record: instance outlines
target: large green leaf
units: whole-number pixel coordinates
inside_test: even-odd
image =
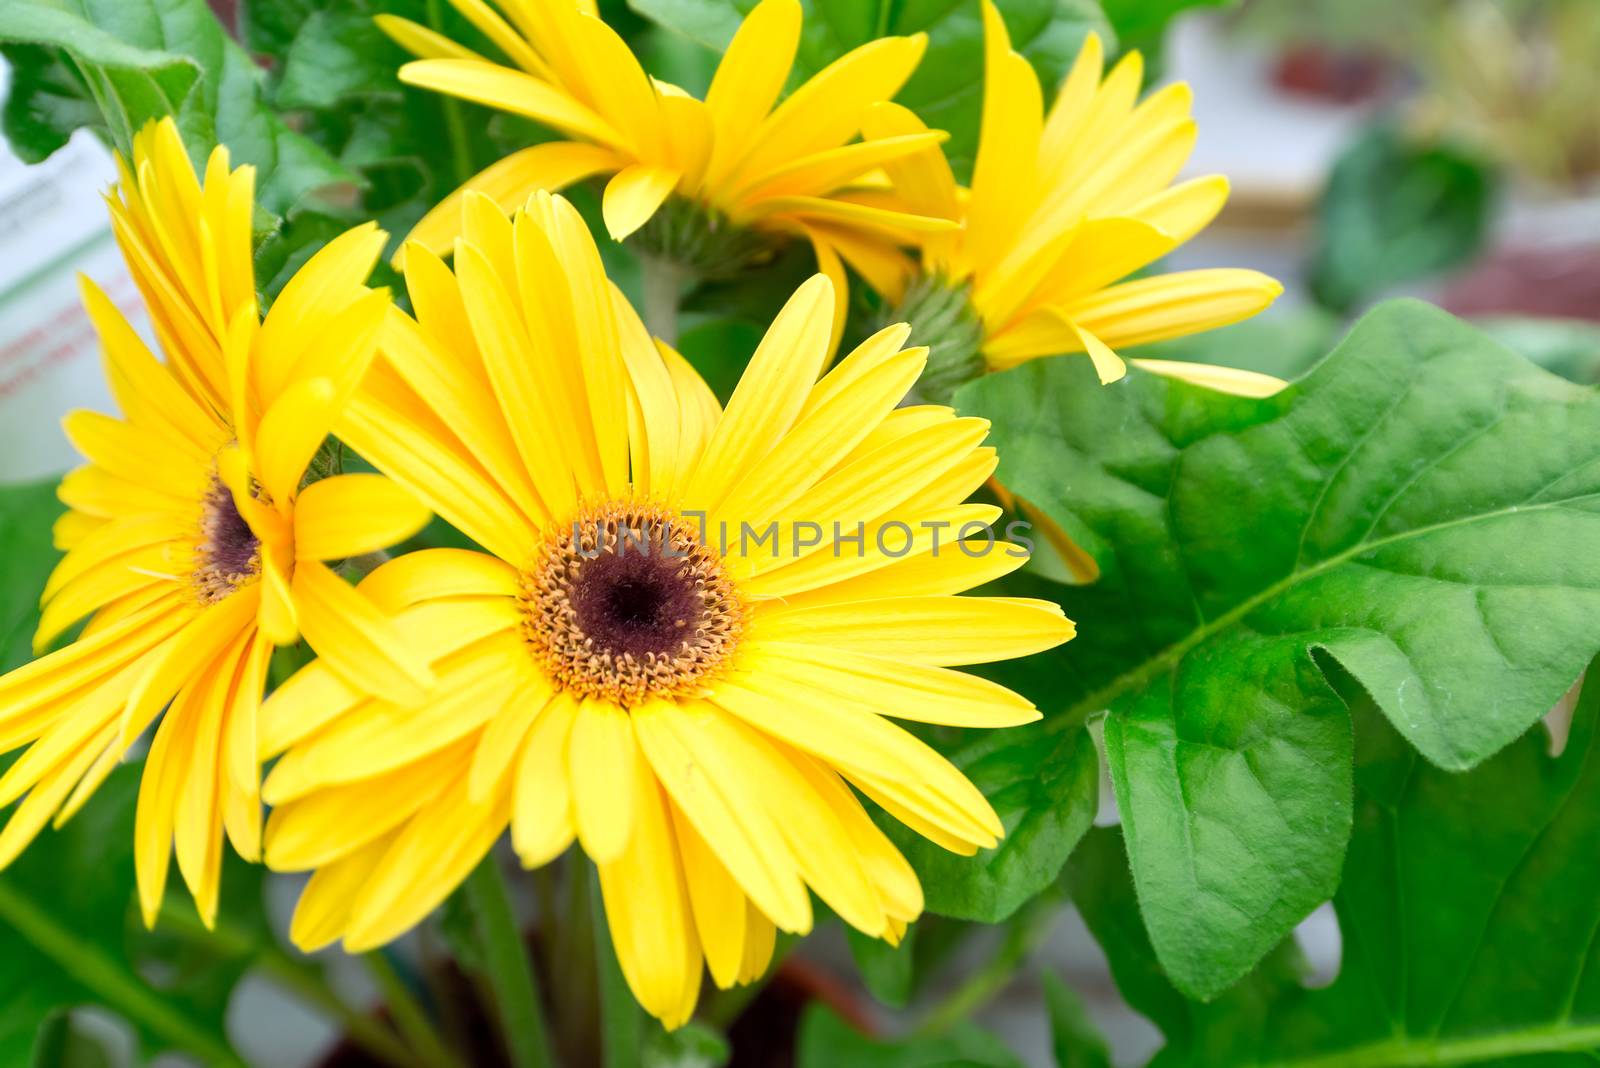
[[[1348,1068],[1445,1064],[1591,1065],[1600,1049],[1600,986],[1594,975],[1600,895],[1596,880],[1600,841],[1600,684],[1591,684],[1579,702],[1565,750],[1551,758],[1548,734],[1538,727],[1468,774],[1448,774],[1425,763],[1365,701],[1358,701],[1357,819],[1336,907],[1343,936],[1342,963],[1333,985],[1309,990],[1293,948],[1286,946],[1237,988],[1209,1006],[1185,1001],[1163,981],[1127,896],[1126,864],[1112,832],[1095,832],[1072,862],[1073,894],[1106,951],[1125,997],[1161,1027],[1169,1041],[1157,1064]]]
[[[980,0],[804,0],[806,17],[796,73],[797,78],[815,73],[848,50],[881,36],[927,33],[930,41],[922,64],[896,99],[916,112],[932,127],[950,132],[946,150],[959,176],[969,173],[976,148],[982,99],[983,45]],[[1050,93],[1066,72],[1089,32],[1098,32],[1109,41],[1112,32],[1096,0],[997,0],[1016,49],[1032,62]],[[629,0],[634,10],[719,52],[724,50],[755,0]]]
[[[1005,731],[966,732],[959,743],[939,747],[987,797],[1007,831],[997,847],[966,858],[940,848],[887,816],[880,823],[914,866],[922,883],[929,912],[988,923],[1000,922],[1055,881],[1068,857],[1094,818],[1098,801],[1098,761],[1093,740],[1085,728],[1062,732],[1037,725]]]
[[[1275,397],[1252,401],[1144,375],[1102,389],[1083,359],[1044,360],[973,384],[957,397],[962,410],[992,418],[1003,483],[1052,514],[1102,565],[1098,585],[1057,591],[1082,636],[1042,662],[1057,665],[1063,729],[1107,708],[1106,749],[1145,916],[1160,957],[1182,989],[1210,996],[1237,978],[1334,888],[1350,816],[1350,732],[1343,704],[1325,681],[1321,657],[1349,671],[1411,742],[1438,765],[1469,768],[1520,734],[1568,688],[1600,642],[1600,395],[1545,373],[1446,314],[1410,301],[1376,310],[1318,367]]]
[[[67,85],[98,105],[103,131],[125,151],[133,134],[149,119],[175,114],[192,150],[198,156],[216,142],[228,144],[236,163],[252,163],[258,168],[258,196],[264,209],[282,215],[315,190],[357,178],[309,140],[294,132],[262,100],[261,70],[226,33],[204,0],[7,0],[0,8],[0,41],[45,48],[60,61],[46,64],[37,52],[17,70],[6,109],[7,133],[25,158],[40,159],[64,140],[85,112],[60,106]]]

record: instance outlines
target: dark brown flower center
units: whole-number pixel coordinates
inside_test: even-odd
[[[697,693],[726,667],[744,629],[745,607],[715,552],[698,541],[695,525],[655,505],[622,502],[586,509],[572,522],[550,532],[538,558],[523,575],[524,634],[538,662],[556,683],[582,697],[598,697],[630,707],[652,697],[686,696]]]
[[[192,579],[200,601],[208,605],[221,600],[242,586],[256,579],[260,571],[260,545],[258,539],[238,510],[231,493],[219,479],[213,478],[202,500],[200,530]]]

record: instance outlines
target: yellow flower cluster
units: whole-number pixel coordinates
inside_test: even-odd
[[[77,412],[66,426],[88,462],[62,482],[61,561],[45,592],[39,652],[83,622],[77,639],[0,679],[0,750],[23,750],[0,779],[0,804],[19,802],[0,837],[0,865],[75,811],[152,724],[135,829],[140,901],[154,923],[173,854],[205,921],[215,918],[223,845],[280,870],[314,870],[292,924],[297,945],[370,949],[402,935],[444,900],[504,835],[530,868],[579,845],[597,867],[613,942],[634,995],[669,1027],[690,1018],[706,968],[719,987],[752,980],[768,966],[777,930],[808,931],[814,894],[859,931],[896,941],[924,907],[918,877],[866,810],[862,799],[958,854],[993,846],[1005,831],[986,799],[954,766],[891,718],[967,727],[1010,727],[1039,717],[1018,694],[953,668],[1027,655],[1071,639],[1074,625],[1050,602],[962,594],[1023,564],[1027,553],[992,536],[999,509],[967,500],[996,468],[985,422],[935,404],[903,404],[928,362],[904,323],[878,331],[830,367],[844,320],[845,263],[894,301],[919,272],[970,291],[990,363],[1087,350],[1107,379],[1121,372],[1111,348],[1229,322],[1265,306],[1277,286],[1247,272],[1199,272],[1117,283],[1206,224],[1226,191],[1216,178],[1167,189],[1193,138],[1185,91],[1168,89],[1139,104],[1136,58],[1104,78],[1092,39],[1050,113],[990,4],[984,138],[971,191],[956,187],[934,133],[890,101],[921,58],[921,38],[885,38],[851,52],[780,101],[800,36],[797,0],[762,0],[733,41],[704,102],[650,78],[610,27],[572,0],[457,0],[456,5],[514,64],[506,67],[401,19],[384,28],[419,56],[401,79],[533,117],[568,137],[509,156],[437,206],[401,250],[410,312],[365,283],[387,239],[371,224],[337,237],[303,266],[262,316],[251,267],[252,172],[218,148],[198,178],[170,119],[140,133],[110,205],[117,237],[153,320],[162,356],[153,355],[99,289],[83,284],[121,417]],[[606,274],[586,223],[555,189],[605,173],[605,226],[642,240],[666,211],[757,237],[801,235],[821,270],[786,302],[724,408],[687,361],[651,334]],[[351,585],[337,565],[405,543],[436,514],[479,547],[402,552]],[[266,696],[273,650],[305,641],[317,658]],[[377,471],[329,475],[320,460],[336,437]]]

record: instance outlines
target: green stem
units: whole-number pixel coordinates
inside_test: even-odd
[[[1004,940],[994,956],[978,971],[927,1012],[916,1029],[918,1036],[939,1036],[969,1017],[999,995],[1013,980],[1019,967],[1031,956],[1048,934],[1056,905],[1053,895],[1046,894],[1035,899],[1007,930]]]
[[[461,1068],[461,1062],[446,1046],[433,1025],[427,1013],[415,997],[410,987],[398,973],[382,950],[362,955],[362,959],[378,987],[396,1027],[415,1055],[414,1059],[431,1068]]]
[[[474,175],[474,171],[462,108],[459,101],[453,97],[445,96],[440,99],[453,173],[452,189],[458,188]],[[425,17],[430,29],[444,34],[442,0],[426,0]]]
[[[0,921],[120,1015],[143,1027],[173,1047],[197,1056],[203,1063],[224,1068],[245,1068],[244,1064],[220,1038],[208,1032],[204,1025],[174,1007],[91,941],[57,922],[48,912],[6,883],[0,883]]]
[[[641,258],[643,289],[643,316],[646,326],[653,335],[671,346],[676,346],[678,337],[678,308],[683,275],[679,267],[667,259],[656,256],[645,256]]]
[[[641,1061],[642,1039],[642,1012],[625,980],[612,943],[597,871],[589,864],[589,894],[600,997],[601,1032],[603,1043],[603,1068],[635,1068]]]
[[[481,862],[464,885],[468,906],[476,919],[483,962],[499,1015],[503,1033],[513,1068],[552,1068],[554,1062],[544,1016],[542,999],[520,929],[515,920],[508,891],[497,861],[492,853]]]
[[[346,1004],[329,986],[319,969],[292,957],[273,942],[261,943],[255,934],[243,931],[223,920],[209,931],[190,909],[170,907],[164,901],[159,921],[160,928],[195,945],[213,947],[218,953],[233,957],[249,956],[263,975],[285,991],[296,996],[342,1026],[347,1037],[357,1046],[376,1059],[395,1068],[423,1068],[423,1063],[379,1020]]]
[[[261,954],[257,963],[265,975],[283,989],[322,1011],[341,1026],[347,1038],[356,1046],[375,1059],[394,1068],[425,1068],[426,1063],[379,1020],[348,1005],[333,992],[319,974],[312,973],[275,947]]]

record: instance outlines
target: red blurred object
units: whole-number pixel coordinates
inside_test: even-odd
[[[1347,105],[1371,101],[1384,93],[1391,80],[1392,64],[1384,57],[1369,53],[1336,50],[1308,44],[1289,48],[1280,55],[1273,69],[1273,82],[1286,91]]]
[[[1571,318],[1600,322],[1600,243],[1562,248],[1509,248],[1488,254],[1468,272],[1452,281],[1441,295],[1440,304],[1456,315],[1518,315]]]
[[[238,0],[210,0],[210,6],[223,26],[236,38],[238,37]]]

